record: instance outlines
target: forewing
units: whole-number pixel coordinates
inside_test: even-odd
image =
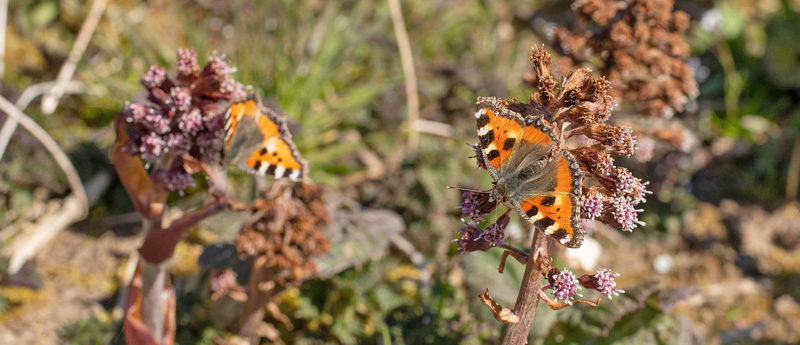
[[[497,178],[500,171],[504,169],[504,163],[508,161],[516,147],[519,140],[523,134],[524,124],[523,120],[520,115],[507,109],[498,99],[489,97],[480,97],[476,103],[475,108],[475,115],[481,153],[488,170],[492,173],[493,177]]]

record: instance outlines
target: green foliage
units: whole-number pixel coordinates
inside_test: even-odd
[[[658,301],[659,293],[655,283],[651,282],[625,291],[627,292],[610,300],[603,300],[597,308],[581,305],[554,312],[547,309],[542,303],[537,312],[537,322],[543,322],[541,312],[556,314],[553,318],[544,317],[552,321],[537,325],[534,329],[534,335],[538,330],[547,336],[541,337],[532,337],[531,344],[625,344],[700,344],[699,340],[693,338],[690,326],[665,311]]]
[[[113,322],[109,319],[102,320],[95,317],[91,317],[87,319],[82,319],[63,327],[59,332],[59,335],[66,344],[75,345],[90,345],[111,344],[114,339],[119,335],[120,339],[122,335],[115,330]]]

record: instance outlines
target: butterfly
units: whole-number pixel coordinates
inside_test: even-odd
[[[252,93],[245,101],[231,103],[226,113],[225,140],[222,155],[222,164],[226,166],[233,165],[249,173],[271,176],[277,178],[287,178],[291,180],[301,180],[307,176],[307,162],[301,158],[299,153],[291,139],[291,134],[288,130],[282,116],[262,105],[260,98]]]
[[[478,158],[490,173],[495,184],[490,192],[499,201],[516,209],[520,215],[553,239],[566,247],[577,248],[581,246],[585,233],[581,225],[579,196],[581,191],[583,174],[579,170],[578,163],[572,154],[559,148],[560,139],[556,135],[553,128],[539,115],[524,116],[509,108],[509,102],[490,97],[479,97],[475,106],[475,116],[479,141],[477,145]]]

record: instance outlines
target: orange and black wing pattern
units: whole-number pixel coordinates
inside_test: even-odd
[[[523,135],[524,123],[520,115],[510,111],[498,104],[500,101],[494,98],[482,97],[476,102],[475,111],[475,116],[479,141],[479,147],[486,165],[495,177],[503,165],[510,157],[518,142]]]
[[[580,216],[581,216],[579,199],[582,177],[574,158],[570,153],[563,151],[547,169],[552,169],[555,185],[547,191],[532,191],[531,196],[512,201],[518,212],[525,218],[561,244],[571,248],[579,248],[582,244],[585,233],[581,225]]]
[[[263,106],[257,96],[252,95],[242,102],[233,103],[229,108],[227,116],[224,156],[223,162],[233,164],[247,172],[294,180],[299,180],[307,176],[307,163],[303,160],[291,139],[291,135],[280,115]]]

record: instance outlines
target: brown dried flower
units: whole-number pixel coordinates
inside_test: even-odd
[[[610,95],[636,107],[643,113],[653,116],[672,117],[675,112],[683,111],[686,103],[697,96],[698,89],[693,70],[686,62],[692,52],[682,36],[689,26],[689,16],[681,11],[673,11],[673,0],[635,0],[617,1],[595,0],[578,0],[572,5],[579,18],[571,30],[559,26],[554,32],[550,42],[564,56],[557,61],[563,73],[574,66],[600,60],[595,65],[615,86]],[[590,22],[597,26],[598,30],[585,30]]]
[[[329,245],[321,230],[330,220],[325,204],[325,192],[323,187],[309,182],[292,182],[280,180],[274,183],[256,202],[257,210],[244,226],[237,239],[237,251],[242,255],[251,259],[262,257],[266,259],[265,267],[271,272],[267,275],[278,284],[296,283],[308,278],[316,269],[315,258],[327,252]]]
[[[612,155],[630,156],[636,151],[637,144],[631,129],[625,126],[618,126],[607,123],[615,103],[610,93],[611,83],[603,77],[592,77],[588,69],[580,68],[571,72],[557,85],[554,77],[548,74],[551,69],[551,57],[543,48],[533,48],[531,59],[534,65],[532,79],[538,81],[539,93],[533,94],[528,103],[510,103],[509,108],[525,115],[540,115],[550,122],[557,131],[565,130],[560,135],[564,140],[574,136],[582,137],[578,146],[573,148],[567,147],[561,148],[571,152],[581,164],[581,169],[588,177],[592,177],[598,182],[593,186],[584,182],[581,198],[581,211],[584,219],[594,219],[629,231],[644,223],[638,220],[639,211],[634,207],[645,200],[645,196],[651,192],[646,189],[647,183],[635,177],[625,168],[615,166]]]

